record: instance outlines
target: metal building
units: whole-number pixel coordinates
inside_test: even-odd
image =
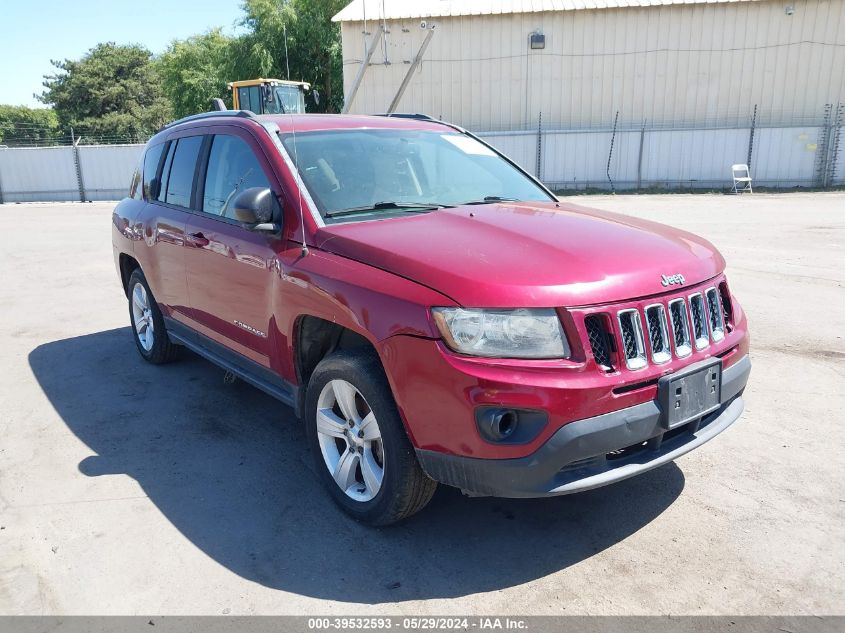
[[[767,142],[782,159],[777,165],[757,163],[757,177],[774,186],[829,185],[842,178],[840,132],[845,116],[845,0],[354,0],[333,19],[341,23],[345,96],[350,113],[387,112],[393,105],[398,112],[420,112],[455,122],[484,135],[549,182],[563,187],[601,185],[616,166],[618,184],[711,185],[725,180],[725,162],[744,162]],[[543,146],[542,132],[588,135],[568,138],[568,147],[582,145],[579,156],[555,149],[553,137]],[[653,170],[666,162],[666,175]]]

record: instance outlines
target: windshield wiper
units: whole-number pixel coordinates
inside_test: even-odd
[[[377,210],[403,210],[416,211],[447,208],[448,205],[430,202],[405,202],[383,201],[374,204],[328,212],[323,216],[329,218]]]
[[[483,199],[466,202],[461,206],[473,205],[477,205],[488,204],[497,202],[512,201],[516,201],[517,199],[508,197],[492,196],[485,196]]]

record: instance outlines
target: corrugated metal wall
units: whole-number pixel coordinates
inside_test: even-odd
[[[144,145],[99,145],[78,147],[78,172],[73,147],[19,148],[0,148],[0,199],[4,202],[54,201],[77,201],[83,198],[90,201],[119,199],[125,196],[128,190],[132,174],[140,158]],[[81,190],[78,176],[82,176]]]
[[[399,111],[422,112],[458,123],[470,129],[488,131],[534,128],[541,111],[548,127],[576,129],[610,125],[617,109],[623,122],[669,125],[746,120],[757,103],[760,121],[772,124],[819,119],[824,103],[845,102],[845,0],[762,1],[758,2],[682,5],[519,14],[432,18],[437,27],[429,47],[399,107]],[[384,22],[388,33],[373,56],[351,111],[357,113],[385,112],[425,35],[417,20],[391,20]],[[345,90],[348,95],[364,52],[363,22],[346,22],[342,24]],[[540,29],[546,36],[545,50],[529,51],[528,33]],[[372,33],[383,23],[370,20],[366,29]],[[795,7],[792,16],[785,13],[787,3]]]

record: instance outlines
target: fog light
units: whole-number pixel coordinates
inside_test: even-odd
[[[513,409],[495,406],[483,406],[476,409],[475,414],[475,420],[480,435],[488,442],[506,444],[521,444],[529,442],[536,438],[548,422],[548,414],[544,411],[521,409]]]
[[[518,416],[516,412],[512,410],[503,410],[491,410],[487,418],[489,434],[496,440],[501,440],[505,439],[513,434],[517,427],[518,421]]]

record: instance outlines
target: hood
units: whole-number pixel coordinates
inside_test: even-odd
[[[436,290],[466,307],[572,307],[619,301],[666,292],[661,276],[683,275],[686,287],[707,280],[724,271],[724,260],[712,244],[700,237],[662,224],[565,203],[515,202],[453,208],[380,220],[334,224],[319,229],[316,236],[318,248],[397,274]]]

